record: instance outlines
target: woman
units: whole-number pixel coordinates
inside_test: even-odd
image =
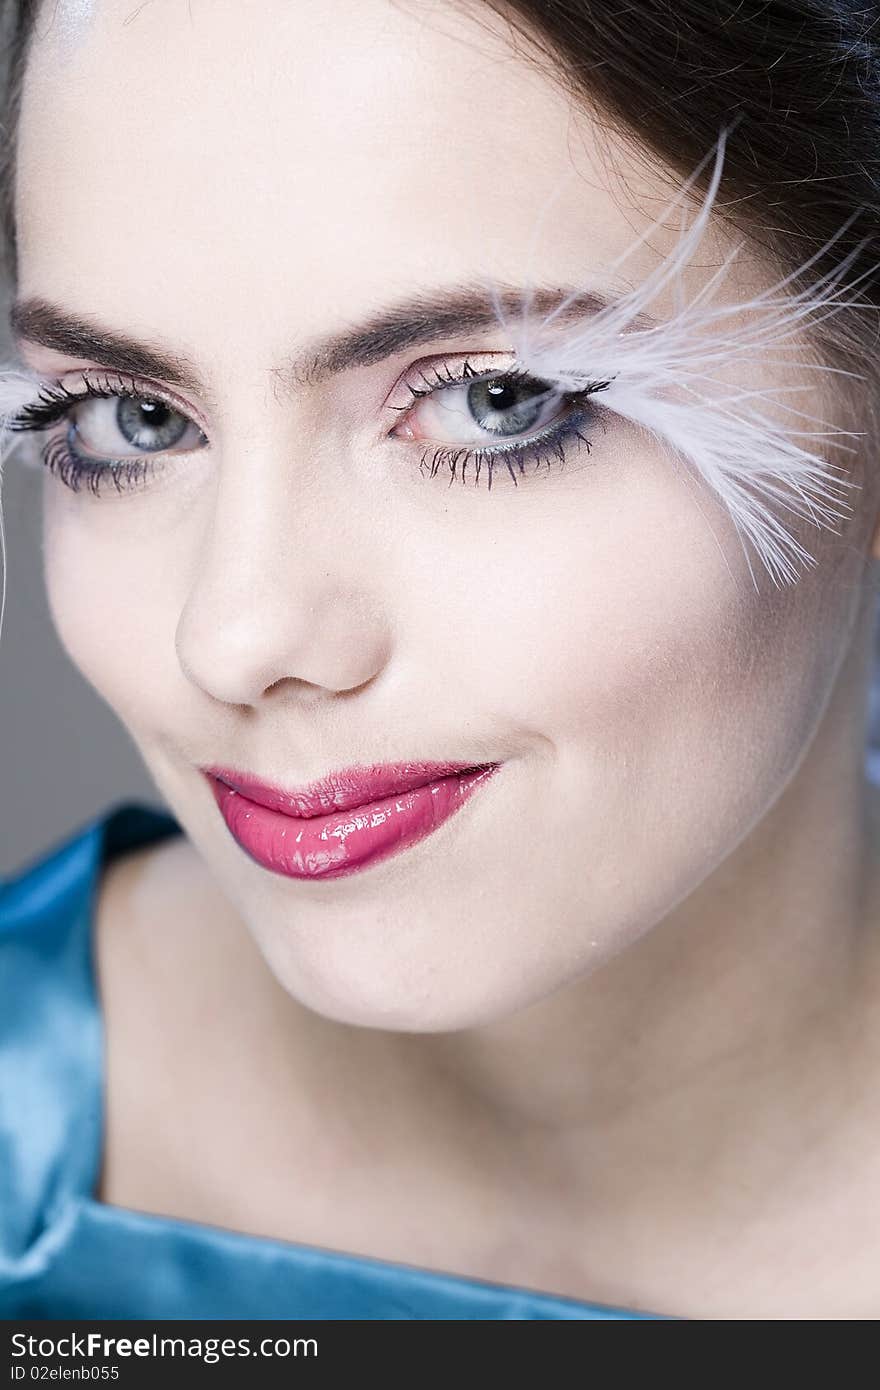
[[[128,728],[171,815],[125,804],[86,826],[5,886],[5,1308],[28,1316],[417,1318],[868,1317],[877,1316],[878,906],[877,798],[863,767],[880,498],[873,448],[879,62],[865,8],[853,4],[539,3],[402,6],[386,0],[191,4],[17,6],[5,182],[21,400],[8,418],[45,468],[45,566],[52,616],[68,655]]]

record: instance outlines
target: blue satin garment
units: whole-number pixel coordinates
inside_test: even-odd
[[[103,1144],[103,1030],[92,955],[94,909],[101,872],[119,854],[183,832],[175,818],[137,803],[119,803],[69,837],[60,846],[0,885],[0,1318],[452,1320],[655,1319],[665,1316],[601,1306],[379,1259],[250,1235],[95,1201]]]

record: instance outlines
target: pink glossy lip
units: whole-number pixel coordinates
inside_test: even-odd
[[[355,872],[415,844],[449,818],[502,764],[421,762],[347,768],[299,788],[284,789],[240,772],[215,766],[203,769],[231,835],[254,860],[274,872],[305,879],[331,878]]]

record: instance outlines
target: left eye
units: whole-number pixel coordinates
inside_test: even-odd
[[[534,378],[503,373],[494,377],[467,381],[453,385],[441,385],[423,395],[407,413],[401,431],[406,437],[447,444],[472,445],[517,438],[526,433],[539,429],[557,416],[566,399],[558,390]]]
[[[124,449],[130,449],[132,457],[139,454],[164,452],[185,442],[184,448],[196,448],[202,438],[202,432],[192,421],[164,401],[134,395],[85,400],[73,408],[69,415],[71,430],[76,436],[78,451],[85,450],[100,458],[128,457]]]

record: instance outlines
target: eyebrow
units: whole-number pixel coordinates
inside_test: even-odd
[[[611,302],[600,293],[561,286],[524,288],[507,285],[496,287],[494,296],[482,285],[448,287],[412,296],[374,314],[362,322],[308,342],[270,371],[287,390],[303,384],[316,385],[350,369],[374,365],[411,349],[472,332],[503,327],[495,307],[496,302],[505,318],[517,318],[525,307],[542,317],[552,313],[560,323],[596,314]],[[211,395],[191,358],[147,341],[139,341],[68,312],[38,296],[16,301],[9,314],[14,337],[76,357],[84,357],[101,367],[135,375],[156,378],[209,400]],[[644,314],[632,319],[631,328],[653,327],[656,321]]]

